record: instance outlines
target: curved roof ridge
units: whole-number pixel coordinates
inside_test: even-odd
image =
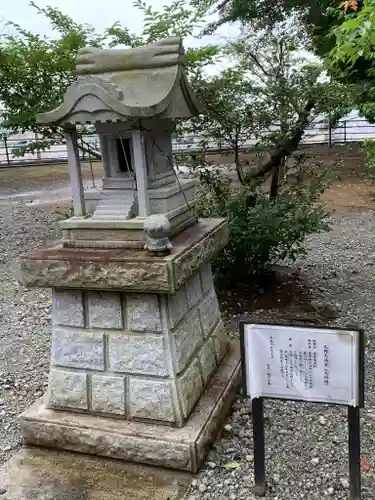
[[[143,69],[163,67],[177,65],[183,63],[184,50],[182,44],[182,39],[179,37],[170,37],[148,45],[127,49],[103,49],[92,47],[81,48],[78,53],[76,71],[77,75],[102,73]]]
[[[77,80],[70,85],[65,94],[62,103],[54,110],[37,115],[37,122],[42,123],[58,123],[62,124],[94,122],[106,120],[124,121],[130,118],[188,118],[200,112],[200,107],[189,85],[184,70],[184,51],[181,38],[172,37],[161,41],[137,48],[119,50],[88,47],[80,50],[77,56]]]

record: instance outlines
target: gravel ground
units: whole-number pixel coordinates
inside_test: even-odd
[[[368,472],[363,471],[363,499],[375,499],[374,477],[375,455],[375,438],[373,430],[375,425],[375,277],[374,273],[375,231],[375,214],[353,212],[333,219],[333,230],[329,233],[310,237],[307,243],[309,254],[300,265],[300,269],[306,280],[314,303],[335,310],[337,317],[331,324],[343,326],[349,323],[355,323],[365,328],[369,343],[366,349],[366,399],[361,418],[362,454]],[[266,469],[268,489],[265,498],[283,500],[333,498],[337,500],[348,498],[348,461],[347,408],[299,403],[265,401],[266,430]],[[211,451],[206,466],[196,477],[188,500],[249,500],[257,498],[251,490],[254,483],[253,468],[253,451],[251,409],[249,401],[239,398],[235,404],[222,435]],[[298,304],[292,304],[288,310],[260,310],[252,312],[252,317],[264,321],[273,320],[280,321],[298,312]],[[222,466],[237,461],[238,469],[227,469]]]
[[[6,460],[21,446],[17,416],[45,391],[47,379],[50,337],[49,333],[51,308],[49,292],[25,289],[16,282],[13,274],[18,255],[34,247],[49,244],[59,236],[54,216],[49,215],[47,210],[16,201],[8,202],[0,201],[0,464]],[[333,219],[334,227],[330,233],[311,237],[307,243],[309,251],[307,258],[299,264],[301,271],[307,281],[314,302],[334,309],[338,317],[332,324],[358,323],[365,328],[370,341],[366,349],[366,406],[362,413],[362,455],[368,463],[370,470],[363,473],[363,499],[375,499],[374,483],[375,449],[372,428],[375,423],[375,345],[373,317],[375,313],[375,278],[373,273],[375,245],[375,215],[370,213],[357,213],[353,212]],[[347,435],[345,408],[269,401],[265,403],[266,421],[267,498],[280,500],[333,498],[337,500],[348,498]],[[238,397],[221,437],[210,452],[206,466],[196,477],[193,483],[189,500],[228,500],[253,499],[253,463],[251,414],[249,402]],[[251,315],[262,320],[281,320],[298,311],[298,301],[290,304],[289,309],[257,310]],[[235,461],[238,468],[228,469],[222,466]],[[231,317],[229,325],[236,324]]]
[[[51,243],[58,235],[57,226],[51,223],[52,218],[47,211],[34,207],[27,206],[26,202],[10,202],[0,201],[0,208],[0,465],[9,458],[21,445],[18,423],[18,415],[43,394],[46,388],[49,362],[51,301],[49,292],[45,290],[26,289],[17,283],[15,276],[15,266],[18,256],[29,249]]]

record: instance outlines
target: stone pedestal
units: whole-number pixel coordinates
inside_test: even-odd
[[[86,291],[54,289],[53,303],[52,351],[48,403],[49,407],[83,411],[93,414],[105,414],[130,419],[158,421],[182,426],[227,351],[227,341],[220,315],[209,263],[205,264],[174,294],[152,294]]]
[[[174,237],[172,254],[164,257],[149,256],[145,250],[95,250],[59,247],[35,251],[21,261],[20,279],[25,285],[51,287],[53,291],[52,349],[48,393],[44,399],[25,413],[21,419],[24,438],[29,443],[80,451],[186,470],[196,471],[204,458],[206,448],[214,438],[234,397],[239,378],[239,355],[229,345],[220,314],[209,258],[226,244],[228,233],[226,223],[220,220],[205,220]]]

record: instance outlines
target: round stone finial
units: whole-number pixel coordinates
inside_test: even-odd
[[[162,214],[155,214],[146,218],[144,225],[144,230],[146,234],[146,243],[144,248],[153,253],[169,253],[173,246],[169,240],[170,227],[170,223],[166,216]]]

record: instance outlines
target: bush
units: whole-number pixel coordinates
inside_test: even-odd
[[[281,185],[276,199],[270,199],[260,185],[250,184],[236,191],[231,191],[228,180],[223,178],[216,172],[212,175],[205,174],[201,179],[202,183],[199,210],[201,217],[227,217],[230,229],[230,240],[225,249],[213,262],[215,273],[219,283],[225,284],[226,287],[241,283],[272,270],[276,264],[286,259],[294,261],[305,252],[303,241],[307,234],[328,230],[327,213],[319,202],[319,198],[326,185],[324,177],[325,172],[305,166],[305,160],[301,158],[296,160],[297,166],[292,167],[294,172],[287,175]]]
[[[375,140],[369,139],[363,142],[362,148],[364,155],[364,163],[367,175],[369,179],[372,183],[375,183]]]

